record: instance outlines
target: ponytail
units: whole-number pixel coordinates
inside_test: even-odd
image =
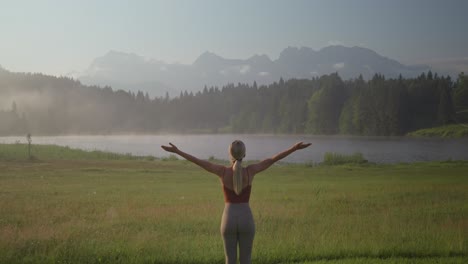
[[[243,142],[239,140],[236,140],[230,144],[229,150],[231,161],[233,165],[232,170],[233,168],[233,186],[234,192],[238,195],[240,195],[242,191],[243,187],[242,163],[242,160],[245,156],[245,146]]]
[[[241,167],[242,160],[235,160],[233,166],[233,188],[236,194],[239,195],[242,191],[243,184],[242,170],[242,165]]]

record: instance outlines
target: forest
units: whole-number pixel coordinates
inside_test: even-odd
[[[416,78],[387,79],[378,73],[371,80],[365,80],[360,76],[350,80],[342,80],[337,73],[309,79],[280,80],[270,85],[244,84],[228,84],[222,87],[205,87],[199,92],[181,92],[179,96],[172,98],[168,96],[152,98],[146,93],[119,90],[115,91],[110,87],[86,86],[76,80],[66,77],[54,77],[41,74],[15,73],[0,69],[0,135],[24,135],[28,133],[35,135],[155,133],[263,133],[298,134],[386,136],[403,135],[410,131],[453,123],[467,122],[468,96],[468,76],[461,73],[456,80],[429,72],[423,73]]]

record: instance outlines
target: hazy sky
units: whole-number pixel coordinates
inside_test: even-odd
[[[58,75],[86,69],[95,57],[102,56],[110,50],[130,52],[168,62],[192,63],[201,53],[208,50],[227,58],[247,58],[254,54],[266,54],[275,60],[281,51],[288,46],[306,46],[318,49],[333,44],[352,46],[358,45],[372,49],[385,56],[407,63],[454,58],[468,58],[468,0],[369,0],[279,1],[227,0],[205,1],[201,0],[181,1],[60,0],[25,1],[0,0],[0,65],[11,71],[36,72]]]

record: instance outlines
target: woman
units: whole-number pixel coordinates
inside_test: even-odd
[[[227,264],[236,263],[237,257],[237,245],[239,245],[239,252],[240,264],[251,263],[251,254],[255,230],[254,220],[249,205],[249,201],[251,190],[251,186],[254,176],[258,173],[268,168],[273,164],[289,155],[297,150],[303,149],[311,145],[300,142],[294,145],[290,148],[258,163],[242,168],[241,164],[246,152],[245,146],[242,141],[237,140],[232,142],[229,148],[231,163],[230,167],[215,164],[197,158],[180,150],[170,142],[168,146],[160,146],[165,150],[177,154],[203,168],[219,177],[223,186],[225,205],[221,223],[221,231],[224,242],[225,259]]]

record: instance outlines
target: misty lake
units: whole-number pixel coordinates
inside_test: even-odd
[[[351,154],[360,151],[368,161],[380,163],[391,163],[440,160],[468,160],[468,139],[440,139],[428,138],[422,139],[399,137],[355,137],[333,136],[283,135],[238,135],[222,134],[220,135],[119,135],[97,136],[32,136],[33,144],[53,144],[88,150],[100,150],[121,153],[130,153],[136,155],[152,155],[156,157],[165,157],[169,154],[161,149],[160,145],[171,142],[183,150],[194,155],[205,159],[213,156],[219,159],[228,159],[228,146],[234,139],[239,139],[245,142],[247,149],[246,160],[257,160],[269,157],[289,147],[298,141],[311,142],[312,146],[308,149],[299,151],[283,160],[289,162],[321,162],[325,152],[334,152],[344,154]],[[26,137],[0,137],[0,143],[13,143],[17,142],[26,143]]]

